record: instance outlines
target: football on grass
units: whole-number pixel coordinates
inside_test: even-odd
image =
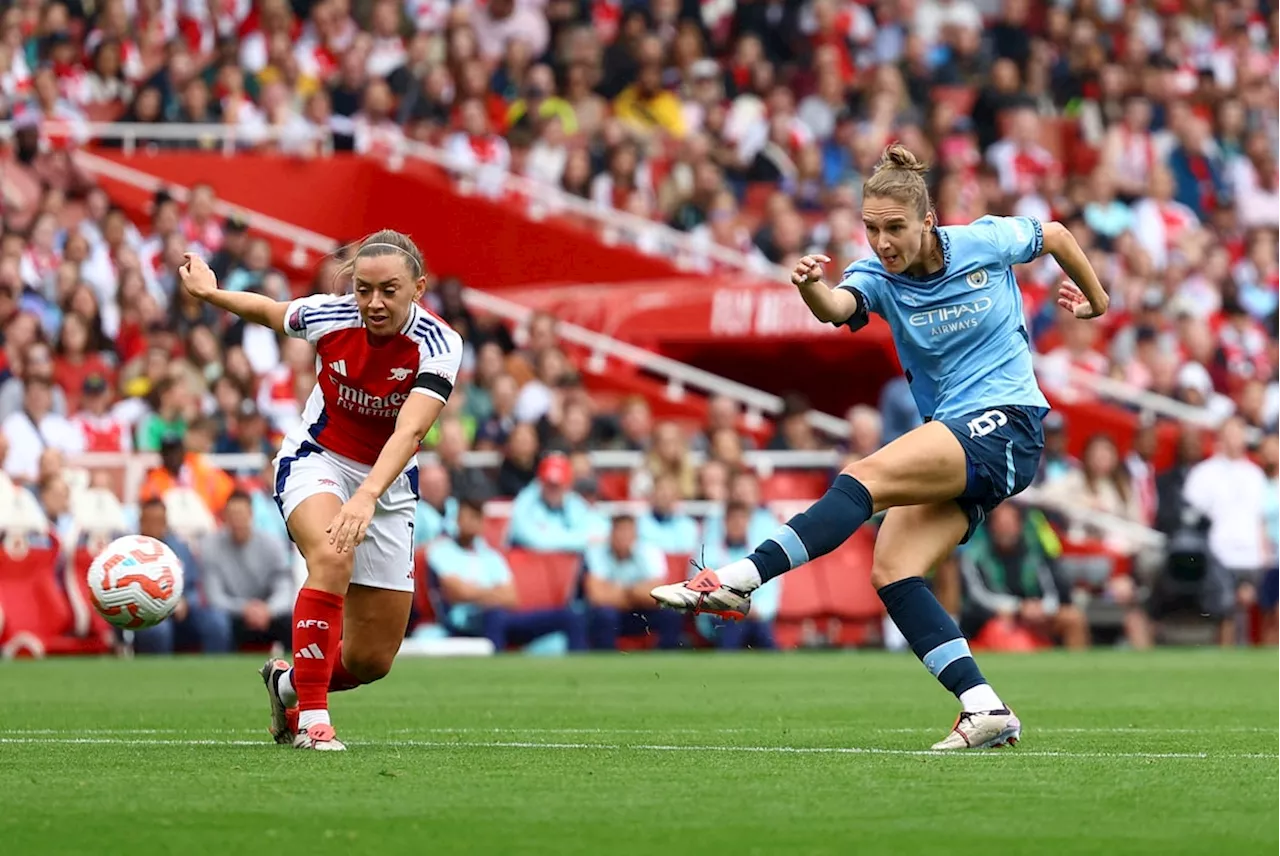
[[[130,535],[116,539],[95,558],[88,572],[88,585],[96,609],[110,624],[125,629],[137,630],[157,625],[171,615],[181,600],[183,589],[183,567],[171,549],[158,540],[143,535]]]

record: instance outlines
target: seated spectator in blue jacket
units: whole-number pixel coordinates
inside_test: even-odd
[[[166,506],[160,498],[152,498],[142,503],[139,515],[139,534],[160,540],[172,550],[183,566],[184,578],[184,595],[171,618],[154,627],[134,632],[134,651],[141,654],[171,654],[178,648],[195,648],[205,653],[226,653],[232,650],[232,636],[229,628],[206,602],[204,594],[201,567],[185,543],[168,530]]]
[[[582,592],[589,610],[592,647],[598,650],[616,650],[618,636],[642,636],[655,632],[661,649],[674,649],[680,646],[683,627],[683,615],[658,608],[649,593],[652,588],[665,581],[667,574],[666,556],[656,546],[639,543],[635,518],[625,515],[614,517],[608,544],[588,549],[585,559]]]
[[[539,552],[582,552],[588,544],[590,507],[582,497],[570,490],[574,477],[571,464],[564,455],[552,454],[543,459],[538,468],[536,480],[517,495],[512,506],[509,538],[511,546]]]
[[[671,473],[656,476],[650,498],[650,508],[637,521],[639,539],[645,543],[654,545],[667,554],[693,554],[698,550],[699,528],[693,518],[678,509],[679,494],[679,483]]]
[[[452,635],[488,638],[500,652],[510,644],[522,645],[553,632],[566,634],[569,650],[585,650],[587,638],[585,616],[570,608],[518,612],[517,594],[509,566],[503,555],[489,546],[481,536],[484,520],[482,502],[473,498],[464,498],[458,505],[456,537],[440,539],[429,548],[428,563],[435,577],[434,587],[440,599],[439,613],[443,624]]]
[[[771,650],[777,648],[772,631],[772,623],[780,607],[782,578],[777,577],[752,592],[750,612],[745,620],[736,621],[705,614],[697,616],[696,625],[700,633],[723,650],[750,648]],[[706,562],[708,567],[720,567],[748,556],[755,546],[748,536],[752,510],[747,504],[730,502],[724,516],[724,538],[718,542],[706,545]]]
[[[453,537],[457,534],[458,501],[451,495],[451,484],[448,471],[435,463],[419,469],[419,502],[415,513],[414,530],[414,543],[415,549],[442,536]]]

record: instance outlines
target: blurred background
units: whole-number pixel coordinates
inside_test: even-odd
[[[190,301],[175,284],[183,251],[203,252],[225,287],[287,298],[348,287],[334,277],[344,244],[384,225],[413,235],[433,272],[426,304],[467,338],[462,381],[423,447],[417,546],[418,593],[406,651],[473,650],[451,640],[486,640],[492,649],[902,647],[868,580],[876,526],[863,527],[841,550],[761,590],[750,621],[728,626],[649,611],[648,587],[741,556],[824,490],[835,472],[920,423],[881,322],[855,335],[814,321],[784,279],[799,254],[824,252],[840,267],[870,254],[859,217],[860,187],[886,143],[900,139],[925,160],[940,223],[962,224],[990,212],[1060,220],[1073,231],[1111,293],[1111,311],[1097,322],[1075,322],[1052,302],[1061,272],[1049,257],[1017,269],[1042,385],[1054,404],[1036,486],[995,512],[977,538],[930,574],[938,596],[980,648],[1275,644],[1277,537],[1277,222],[1277,10],[1250,0],[653,0],[67,0],[14,0],[0,14],[0,536],[0,649],[5,654],[259,650],[286,640],[300,566],[272,498],[271,456],[316,382],[313,350]],[[98,549],[125,531],[162,538],[187,566],[187,594],[173,621],[118,640],[86,605],[83,574]],[[494,615],[522,615],[534,641],[517,645]]]

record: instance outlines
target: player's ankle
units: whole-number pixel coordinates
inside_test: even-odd
[[[304,710],[299,712],[299,728],[304,730],[313,725],[331,725],[328,709],[316,709],[314,710]]]
[[[715,571],[721,585],[739,592],[748,593],[756,589],[762,584],[760,572],[754,563],[748,559],[742,559],[733,562]]]
[[[959,693],[958,697],[965,712],[975,713],[996,711],[1005,709],[1005,706],[989,684],[984,683]]]

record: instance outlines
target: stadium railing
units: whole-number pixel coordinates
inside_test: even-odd
[[[610,208],[604,208],[554,187],[509,173],[496,174],[492,167],[459,162],[443,149],[404,139],[387,164],[396,170],[406,157],[418,159],[464,178],[471,188],[478,189],[496,183],[511,195],[527,199],[531,218],[553,211],[570,211],[592,225],[603,241],[641,231],[656,238],[649,249],[698,270],[702,260],[758,278],[786,281],[787,270],[739,251],[699,241],[664,224]],[[175,142],[213,142],[225,156],[286,136],[274,128],[247,128],[217,124],[160,123],[152,124],[84,122],[66,126],[77,140],[116,140],[126,154],[150,143]],[[1080,386],[1136,411],[1213,429],[1222,419],[1207,408],[1188,405],[1115,379],[1073,370],[1072,377]],[[297,249],[328,254],[337,244],[337,240],[224,202],[219,204],[218,214],[241,213],[253,228],[278,239],[291,241]],[[151,176],[81,150],[75,154],[82,167],[152,191],[168,185]],[[320,130],[315,135],[322,156],[332,151],[331,134]],[[617,347],[656,356],[584,329],[599,341],[610,340],[618,358],[623,358]],[[686,373],[676,380],[695,388],[703,388]],[[0,123],[0,138],[12,134],[12,122]],[[832,434],[835,422],[813,426]],[[782,403],[774,397],[776,403],[761,410],[771,412]],[[172,188],[183,200],[186,188]],[[670,377],[655,365],[651,370]],[[749,410],[753,403],[739,399]],[[697,370],[670,360],[684,369]]]

